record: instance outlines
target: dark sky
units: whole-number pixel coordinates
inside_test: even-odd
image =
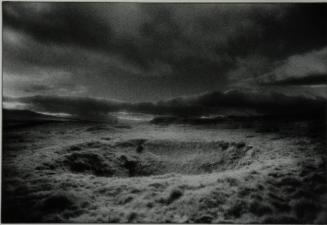
[[[224,92],[231,89],[264,90],[274,90],[289,95],[309,95],[326,97],[327,59],[327,4],[203,4],[193,4],[80,3],[55,3],[3,2],[3,81],[4,95],[10,97],[22,97],[38,95],[101,98],[131,102],[146,102],[216,91]]]

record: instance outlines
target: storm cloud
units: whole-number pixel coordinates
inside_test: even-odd
[[[215,115],[257,116],[259,115],[282,116],[290,116],[294,117],[301,116],[311,117],[322,116],[326,114],[326,100],[320,97],[306,96],[289,96],[281,94],[277,92],[265,92],[243,91],[231,90],[226,92],[211,92],[206,94],[175,98],[163,101],[154,102],[132,103],[102,99],[83,97],[53,96],[35,96],[16,98],[5,98],[6,103],[23,105],[25,109],[39,112],[63,114],[69,114],[75,117],[83,119],[101,120],[117,112],[127,112],[169,116],[196,117],[202,116]]]
[[[326,4],[170,4],[130,3],[62,3],[4,2],[3,7],[3,63],[4,91],[6,95],[19,97],[37,95],[49,95],[104,98],[135,102],[153,102],[185,95],[196,95],[210,91],[224,91],[236,87],[259,89],[268,82],[278,84],[283,80],[298,79],[300,73],[302,77],[311,76],[318,68],[320,73],[326,74],[326,67],[318,67],[326,60],[327,34],[326,23]],[[301,85],[305,84],[312,85],[312,81],[304,79]],[[300,68],[289,70],[296,62]],[[307,91],[311,91],[312,87],[307,86]]]

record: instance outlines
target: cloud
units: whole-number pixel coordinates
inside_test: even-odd
[[[258,86],[259,80],[260,82],[260,77],[268,72],[273,68],[273,64],[269,58],[260,56],[258,55],[249,55],[249,56],[241,58],[236,58],[235,67],[235,69],[230,71],[228,74],[229,83],[233,85],[235,87],[240,87],[244,86],[248,87],[252,86],[254,87]]]
[[[251,55],[244,58],[237,58],[236,63],[236,68],[228,73],[229,82],[231,83],[234,88],[237,87],[260,88],[260,86],[267,88],[275,88],[279,86],[306,86],[308,91],[312,90],[313,85],[327,85],[326,81],[327,79],[327,47],[323,47],[322,49],[306,52],[302,54],[292,55],[283,60],[274,61],[266,57],[261,57],[257,55]]]
[[[155,101],[161,98],[169,98],[187,94],[198,94],[205,91],[226,90],[238,82],[251,79],[253,71],[265,73],[279,62],[283,62],[290,57],[311,52],[326,46],[326,31],[324,21],[326,21],[326,6],[322,4],[157,4],[123,3],[106,3],[4,2],[3,7],[3,23],[4,31],[3,50],[4,86],[7,94],[23,96],[22,89],[33,89],[28,79],[42,79],[36,84],[49,86],[54,83],[58,90],[57,96],[61,94],[60,87],[62,81],[56,84],[55,80],[65,81],[67,84],[86,87],[85,96],[112,98],[135,102],[146,101]],[[10,77],[21,77],[16,86]],[[61,79],[60,74],[69,74],[69,79]],[[34,94],[45,94],[36,88]],[[239,82],[242,87],[246,83]],[[313,64],[317,61],[309,61]]]
[[[310,116],[326,114],[326,104],[327,102],[325,98],[310,96],[289,96],[281,93],[271,92],[247,91],[241,91],[231,90],[226,92],[212,92],[200,95],[176,98],[164,101],[159,101],[155,103],[146,102],[142,103],[132,103],[106,100],[102,99],[79,97],[51,96],[36,96],[17,98],[5,98],[5,103],[8,104],[15,102],[26,106],[29,110],[53,113],[66,113],[81,118],[93,119],[106,118],[109,113],[124,111],[149,114],[183,116],[195,116],[215,114],[238,115],[273,115],[292,116],[301,115]]]
[[[280,85],[284,86],[293,85],[327,85],[327,74],[314,74],[312,75],[311,75],[303,77],[298,77],[288,78],[270,83],[266,84],[268,85]]]
[[[324,48],[299,55],[294,55],[281,62],[269,73],[265,74],[260,77],[261,82],[265,83],[278,84],[284,84],[282,85],[290,84],[294,85],[297,84],[304,85],[307,81],[307,85],[316,84],[326,84],[327,64],[327,47]]]
[[[310,96],[311,97],[299,96],[289,96],[278,92],[264,91],[243,91],[231,90],[226,92],[213,92],[178,101],[173,100],[166,102],[171,106],[181,106],[181,108],[185,107],[187,111],[184,112],[193,112],[197,113],[197,111],[201,114],[212,113],[239,112],[246,114],[246,112],[264,114],[279,114],[283,115],[290,114],[305,114],[309,115],[312,110],[317,110],[317,112],[325,112],[326,100],[322,98]]]

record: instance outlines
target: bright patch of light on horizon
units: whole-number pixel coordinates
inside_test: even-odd
[[[37,112],[44,115],[59,117],[72,117],[72,115],[68,113],[58,113],[44,112]]]
[[[17,102],[3,102],[3,108],[6,109],[11,109],[22,110],[27,109],[27,105],[23,103]]]
[[[211,119],[219,117],[220,118],[225,118],[226,116],[219,114],[215,115],[204,115],[199,118],[204,119]]]
[[[152,115],[140,113],[135,113],[123,111],[121,111],[119,112],[112,113],[109,115],[115,116],[117,119],[122,120],[126,120],[138,122],[146,121],[150,121],[155,117]]]

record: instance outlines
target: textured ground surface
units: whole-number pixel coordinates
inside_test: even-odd
[[[137,123],[121,126],[87,123],[64,122],[5,129],[3,137],[4,141],[3,152],[2,221],[7,222],[145,222],[210,223],[327,223],[326,143],[325,134],[322,130],[306,123],[298,123],[257,126],[220,126],[202,126],[180,125],[159,126],[148,123]]]

